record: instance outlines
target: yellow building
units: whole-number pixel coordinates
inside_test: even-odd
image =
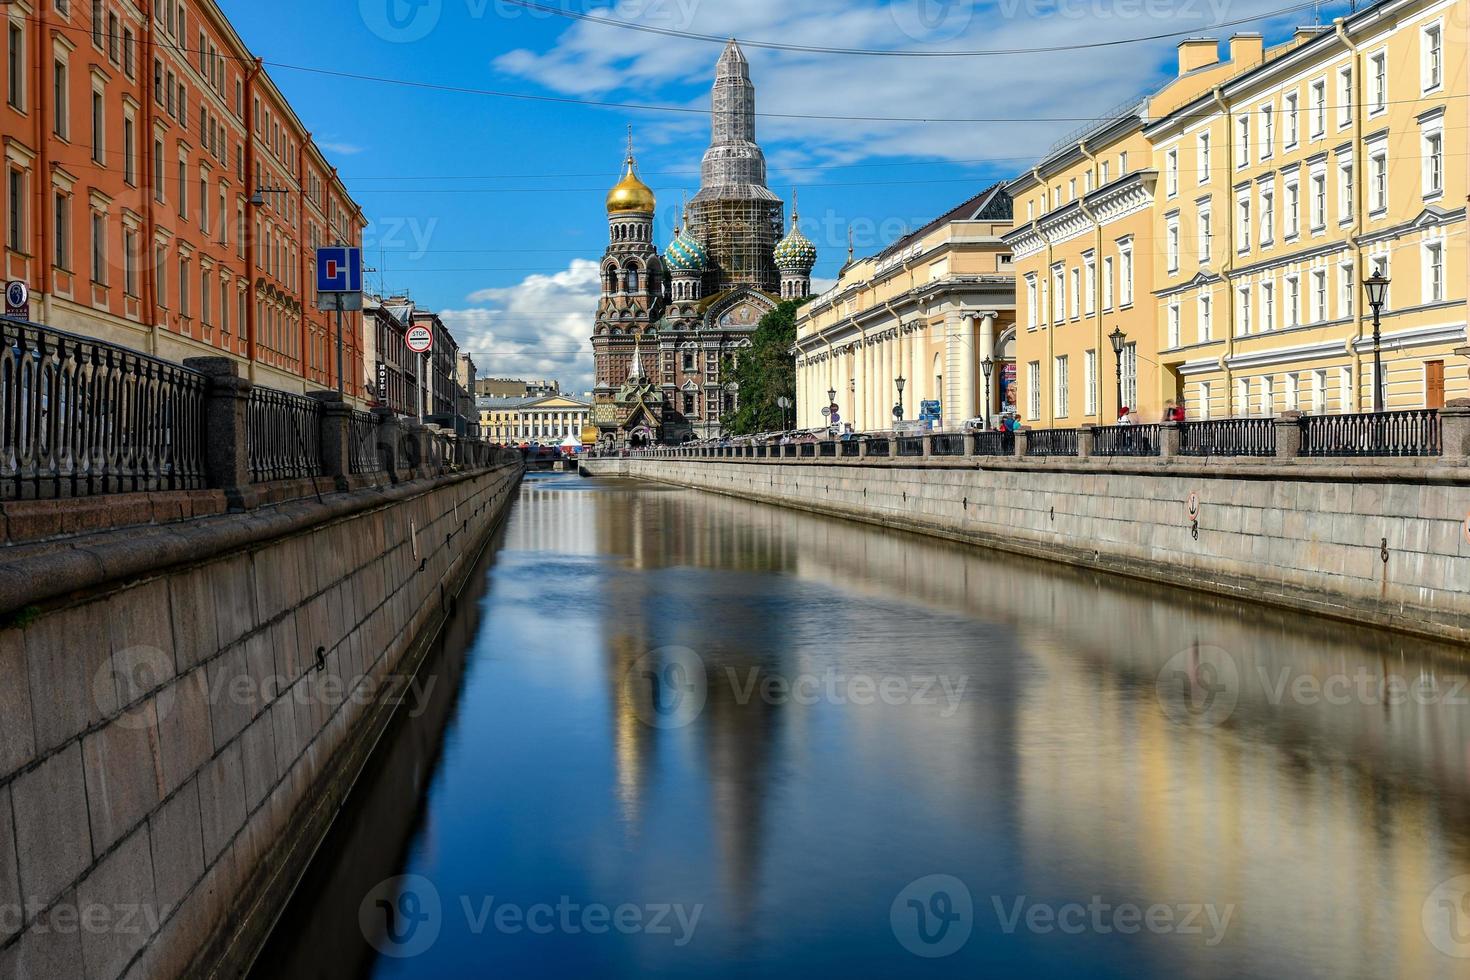
[[[919,418],[923,402],[940,402],[943,427],[953,429],[985,413],[982,361],[988,357],[998,362],[991,385],[992,412],[999,404],[1014,336],[1015,284],[1009,249],[1003,238],[1013,222],[1011,200],[1001,185],[994,185],[872,257],[848,261],[835,286],[803,307],[796,326],[797,428],[822,428],[828,423],[822,412],[834,390],[841,421],[862,432],[892,429],[900,396],[896,380],[904,378],[903,415],[908,420]]]
[[[1290,41],[1267,52],[1262,65],[1157,113],[1146,133],[1170,193],[1162,193],[1154,209],[1155,261],[1154,311],[1159,321],[1164,388],[1186,395],[1191,419],[1273,415],[1289,409],[1320,413],[1373,411],[1373,320],[1361,284],[1378,272],[1392,279],[1382,320],[1385,407],[1392,409],[1436,407],[1467,392],[1464,370],[1454,370],[1454,348],[1465,344],[1466,1],[1384,0],[1327,27],[1300,30]]]
[[[1229,61],[1220,62],[1216,40],[1190,38],[1179,45],[1177,77],[1152,96],[1139,99],[1057,142],[1040,162],[1006,186],[1016,208],[1016,227],[1005,239],[1012,249],[1018,286],[1018,411],[1023,422],[1039,428],[1114,423],[1123,404],[1147,421],[1156,421],[1172,391],[1159,373],[1159,332],[1154,300],[1157,243],[1155,215],[1161,200],[1177,189],[1161,187],[1155,151],[1144,132],[1160,104],[1192,97],[1262,59],[1261,38],[1243,34],[1231,39]],[[1125,335],[1119,352],[1110,339],[1116,330]]]
[[[581,441],[583,430],[590,422],[591,405],[589,401],[558,394],[539,397],[501,398],[485,396],[477,399],[481,437],[492,444],[515,445],[534,443],[545,445],[560,445],[569,438]]]

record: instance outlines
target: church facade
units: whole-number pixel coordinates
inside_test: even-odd
[[[622,178],[607,196],[609,243],[601,264],[601,291],[593,334],[596,380],[592,418],[603,448],[667,444],[721,436],[723,418],[738,406],[739,393],[729,375],[762,317],[784,299],[807,298],[817,250],[800,232],[795,211],[790,234],[784,233],[784,202],[767,187],[765,157],[755,138],[755,92],[745,55],[732,39],[718,61],[713,92],[711,142],[702,162],[701,188],[685,208],[682,223],[662,252],[655,240],[656,195],[639,177],[630,141]]]

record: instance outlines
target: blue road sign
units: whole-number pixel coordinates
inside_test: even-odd
[[[361,293],[363,286],[363,266],[361,249],[355,247],[329,246],[317,249],[317,292],[322,293]]]

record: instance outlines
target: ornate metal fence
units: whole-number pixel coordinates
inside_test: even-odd
[[[1180,430],[1180,455],[1193,457],[1274,457],[1276,452],[1275,423],[1271,418],[1215,420],[1183,423]]]
[[[867,453],[868,457],[889,457],[891,453],[891,441],[886,437],[868,438],[867,447]]]
[[[1439,413],[1433,409],[1394,412],[1304,417],[1301,421],[1301,455],[1311,457],[1429,457],[1442,455],[1442,434]]]
[[[1055,457],[1076,456],[1078,451],[1077,429],[1047,429],[1028,431],[1027,455],[1035,457]]]
[[[204,486],[204,400],[209,382],[205,375],[132,351],[32,324],[0,319],[3,355],[0,359],[0,499],[72,497],[104,493],[194,489]]]
[[[897,455],[901,457],[918,457],[924,455],[923,438],[915,436],[902,436],[897,438]]]
[[[1160,455],[1160,425],[1124,425],[1100,427],[1093,429],[1093,455],[1103,457],[1155,457]]]
[[[253,483],[318,476],[321,470],[320,425],[323,405],[314,399],[258,386],[251,391],[247,411],[250,472]]]
[[[843,458],[855,458],[860,456],[860,443],[854,439],[849,439],[840,443],[841,448],[840,453]]]
[[[995,432],[987,431],[974,434],[974,455],[981,456],[1013,456],[1015,452],[1015,437],[1013,432]]]
[[[350,461],[352,475],[361,475],[382,472],[384,468],[382,458],[378,450],[378,425],[376,417],[370,413],[353,411],[349,425],[351,455]],[[470,457],[460,461],[467,465],[476,465],[476,461]],[[464,446],[473,448],[475,444],[466,442]]]
[[[820,443],[819,452],[819,456],[827,458],[834,458],[838,455],[837,448],[837,443],[832,441],[825,441]]]
[[[939,434],[932,437],[931,442],[933,456],[961,456],[965,454],[965,436],[960,434]]]

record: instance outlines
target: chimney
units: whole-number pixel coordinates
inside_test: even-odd
[[[1238,68],[1260,63],[1264,56],[1264,42],[1261,33],[1249,32],[1233,34],[1229,42],[1230,61]]]
[[[1318,25],[1304,25],[1296,28],[1292,40],[1295,45],[1301,44],[1324,32],[1331,30],[1329,27]]]
[[[1219,59],[1218,40],[1213,38],[1187,38],[1178,43],[1179,73],[1181,77],[1191,72],[1217,63]]]

